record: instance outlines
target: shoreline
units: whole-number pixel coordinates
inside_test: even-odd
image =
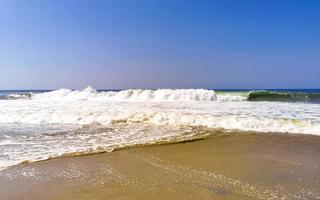
[[[307,135],[241,133],[231,132],[227,134],[217,134],[201,140],[160,145],[144,146],[123,149],[112,152],[83,156],[56,158],[48,160],[20,165],[10,167],[0,172],[0,199],[101,199],[166,199],[170,198],[179,199],[311,199],[320,199],[320,191],[318,187],[320,179],[320,137]]]
[[[211,137],[220,136],[227,136],[235,133],[244,135],[253,134],[258,134],[271,136],[273,135],[277,136],[302,137],[310,138],[315,137],[315,138],[320,137],[319,135],[308,134],[300,133],[301,134],[295,133],[290,133],[268,132],[269,133],[263,132],[259,132],[243,130],[236,130],[214,129],[205,128],[199,132],[197,136],[195,136],[188,138],[183,138],[176,140],[171,141],[167,141],[166,139],[152,143],[142,144],[138,144],[113,148],[106,149],[100,150],[90,150],[82,152],[82,151],[77,152],[65,153],[61,155],[47,158],[38,160],[26,160],[16,164],[0,169],[0,172],[9,168],[9,169],[13,167],[26,165],[34,163],[46,162],[52,160],[69,158],[78,157],[88,156],[100,154],[111,153],[117,151],[134,149],[135,148],[140,148],[153,146],[164,145],[170,145],[184,143],[194,142],[200,140],[204,140]]]

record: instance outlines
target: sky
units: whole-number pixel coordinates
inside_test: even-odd
[[[46,89],[67,88],[80,89],[89,85],[98,89],[155,88],[213,88],[228,89],[251,88],[320,88],[320,0],[162,0],[0,0],[0,89]]]

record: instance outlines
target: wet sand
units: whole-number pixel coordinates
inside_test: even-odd
[[[232,132],[221,134],[217,133],[205,139],[191,142],[131,148],[108,153],[77,157],[61,158],[40,162],[14,166],[0,172],[0,200],[23,199],[29,200],[34,199],[67,200],[108,199],[231,199],[320,199],[320,137],[301,135],[240,133]]]

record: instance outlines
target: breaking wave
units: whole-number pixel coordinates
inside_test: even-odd
[[[162,102],[185,101],[243,101],[247,99],[246,94],[241,94],[239,95],[235,93],[233,94],[217,94],[214,90],[200,89],[159,89],[155,90],[141,89],[132,89],[116,91],[98,91],[89,86],[82,90],[61,89],[40,93],[14,93],[1,96],[0,95],[0,99],[5,100],[27,100],[50,101],[102,101],[125,102]]]
[[[75,101],[79,100],[86,101],[90,100],[101,101],[120,101],[139,102],[152,101],[156,102],[167,101],[213,101],[217,100],[217,96],[213,90],[197,89],[161,89],[153,90],[133,89],[117,91],[98,92],[91,87],[88,87],[81,91],[66,89],[61,89],[45,93],[37,94],[33,95],[32,98],[34,100],[44,100],[67,101]]]
[[[202,89],[158,89],[154,90],[142,89],[132,89],[116,91],[98,91],[89,86],[82,90],[61,89],[39,93],[28,92],[7,94],[2,96],[0,94],[0,99],[5,100],[16,100],[23,99],[27,100],[50,101],[101,101],[124,102],[163,102],[186,101],[216,101],[220,102],[233,101],[259,101],[282,102],[303,102],[320,103],[320,91],[316,90],[312,92],[281,91],[274,91],[264,90],[252,91],[232,92],[224,91],[215,92],[214,90]]]

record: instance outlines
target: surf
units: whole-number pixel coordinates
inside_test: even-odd
[[[210,132],[218,130],[239,132],[244,131],[252,131],[256,133],[278,133],[320,135],[320,104],[314,103],[280,101],[260,99],[258,97],[271,95],[254,92],[250,97],[249,91],[233,92],[225,92],[203,89],[164,89],[150,90],[136,89],[116,91],[102,91],[96,90],[90,87],[81,90],[61,89],[52,91],[38,92],[24,91],[6,94],[11,95],[12,99],[5,99],[0,101],[0,168],[26,161],[38,161],[58,157],[106,152],[138,145],[145,145],[180,142],[204,137],[207,130]],[[252,100],[254,94],[258,96],[256,100]],[[5,152],[11,152],[10,156]]]
[[[273,101],[292,102],[320,102],[320,92],[298,92],[278,91],[269,91],[264,90],[260,91],[255,91],[249,92],[247,100],[250,101]]]

